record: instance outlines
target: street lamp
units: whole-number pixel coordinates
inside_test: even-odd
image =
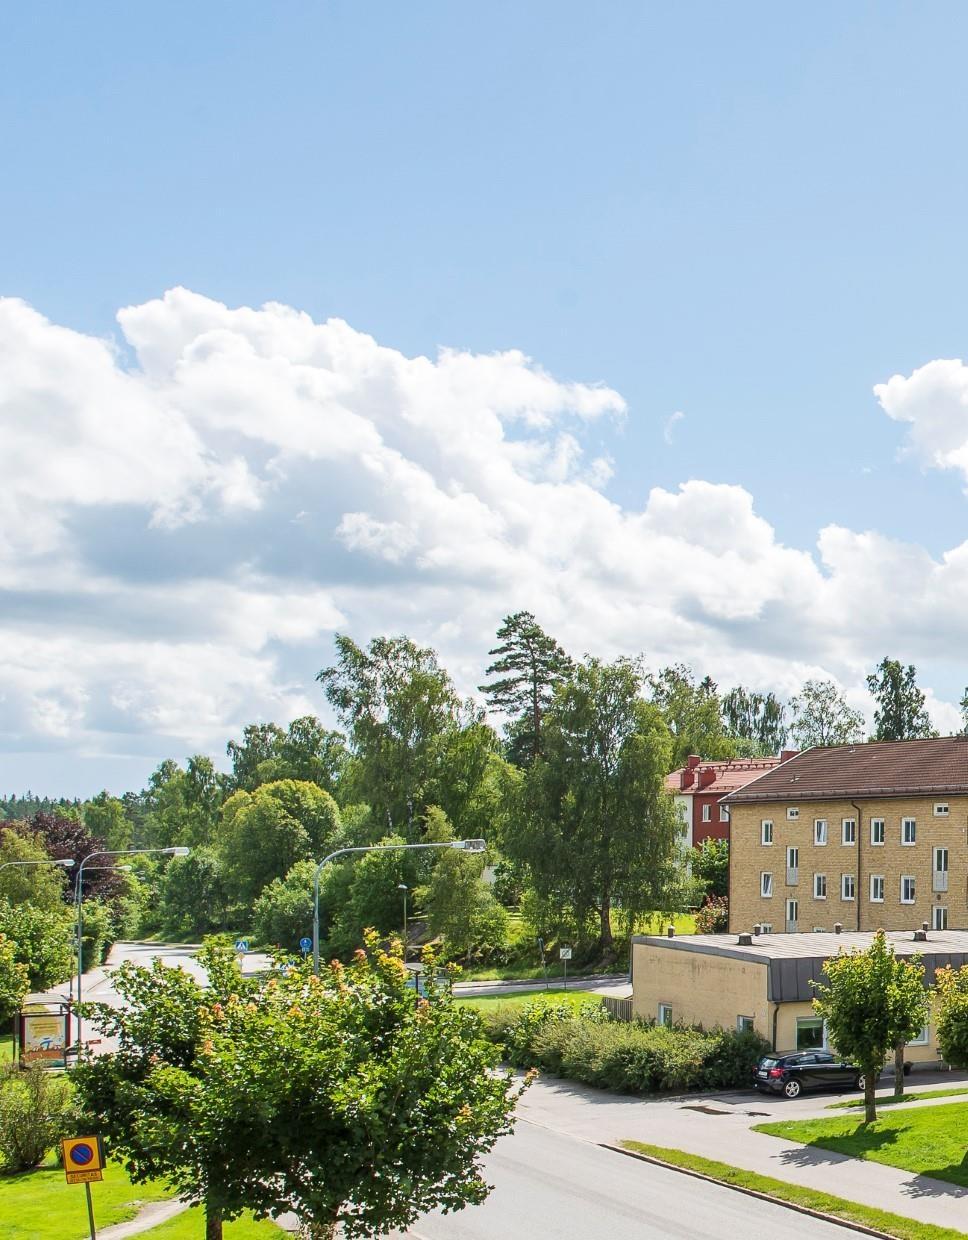
[[[313,972],[318,975],[319,969],[319,880],[322,869],[333,860],[344,855],[375,851],[392,850],[398,851],[443,848],[456,849],[474,853],[485,852],[486,842],[482,839],[471,839],[445,842],[362,846],[339,849],[324,858],[317,866],[314,875],[313,955]]]
[[[87,867],[88,873],[95,871],[129,872],[133,870],[133,866],[129,865],[106,865],[104,866],[91,866]],[[80,900],[80,887],[78,886],[74,896],[75,906],[75,921],[78,915],[76,910]],[[72,973],[69,983],[69,999],[73,1003],[73,992],[74,978]]]
[[[407,904],[408,886],[404,883],[399,883],[397,889],[403,891],[403,941],[404,963],[406,964],[407,959],[408,939]]]
[[[48,865],[65,868],[72,868],[75,864],[74,859],[70,858],[53,860],[52,859],[11,861],[6,863],[0,864],[0,871],[11,866],[37,866]]]
[[[82,860],[77,872],[76,900],[77,908],[77,1004],[81,1005],[82,991],[82,974],[83,970],[82,953],[83,914],[82,888],[84,869],[88,862],[95,858],[133,855],[162,854],[173,856],[187,856],[190,851],[187,847],[177,847],[129,849],[117,850],[99,850],[90,854]],[[78,1048],[82,1042],[82,1020],[79,1010],[77,1019],[78,1029]],[[116,868],[114,867],[93,867],[89,868]]]

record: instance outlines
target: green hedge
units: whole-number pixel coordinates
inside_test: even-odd
[[[574,1010],[541,1000],[521,1008],[500,1007],[481,1016],[488,1036],[503,1046],[507,1061],[518,1067],[531,1067],[597,1087],[633,1093],[733,1088],[748,1085],[757,1061],[770,1047],[758,1034],[726,1030],[659,1026],[650,1023],[614,1021],[601,1009]]]

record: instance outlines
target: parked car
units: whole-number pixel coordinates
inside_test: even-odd
[[[767,1055],[760,1060],[754,1074],[754,1085],[759,1090],[783,1094],[788,1098],[797,1098],[803,1091],[825,1089],[864,1090],[865,1075],[856,1065],[845,1062],[824,1050]]]

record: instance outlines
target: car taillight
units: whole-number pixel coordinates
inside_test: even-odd
[[[775,1067],[769,1070],[769,1076],[772,1078],[777,1078],[782,1077],[783,1073],[783,1068]]]

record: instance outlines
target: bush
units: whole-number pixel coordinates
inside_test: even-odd
[[[714,895],[707,898],[704,904],[698,911],[696,917],[696,933],[706,934],[719,933],[725,933],[728,927],[728,897]]]
[[[570,1008],[537,1002],[522,1009],[498,1008],[483,1016],[485,1035],[503,1045],[508,1062],[520,1067],[534,1067],[596,1087],[635,1093],[730,1088],[748,1084],[756,1063],[770,1046],[756,1033],[658,1026],[641,1022],[615,1022],[601,1009],[592,1008],[577,1013]]]
[[[29,989],[40,991],[64,981],[71,974],[74,922],[70,910],[65,906],[48,910],[26,903],[14,907],[5,899],[0,899],[0,930],[14,945],[15,959],[26,966],[29,976]]]
[[[37,1064],[23,1066],[12,1064],[0,1069],[0,1151],[6,1172],[26,1171],[38,1166],[57,1142],[69,1135],[76,1119],[72,1083],[65,1077]]]

